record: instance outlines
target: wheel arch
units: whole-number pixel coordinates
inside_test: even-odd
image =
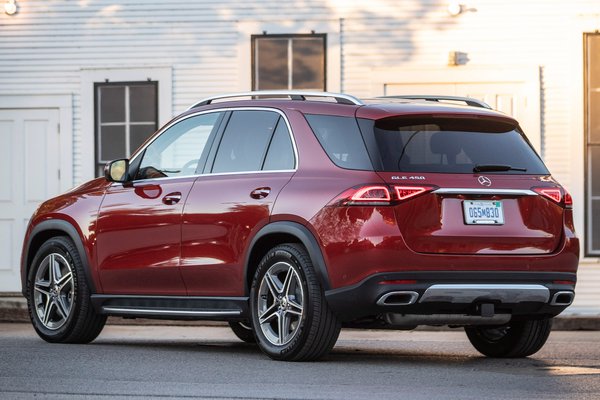
[[[318,278],[322,286],[323,290],[327,291],[331,288],[325,260],[321,251],[318,241],[308,228],[298,223],[289,221],[277,221],[269,224],[265,226],[255,235],[250,244],[246,257],[244,267],[244,272],[245,294],[249,295],[250,286],[256,270],[261,259],[270,249],[277,245],[285,243],[297,243],[301,244],[306,248],[314,267]]]
[[[43,221],[38,224],[32,229],[24,248],[21,269],[22,294],[26,297],[27,277],[29,273],[30,265],[37,251],[48,239],[58,236],[65,236],[72,240],[79,254],[85,274],[85,278],[89,288],[92,293],[96,293],[96,287],[92,278],[88,257],[79,233],[77,229],[70,223],[64,220],[55,219]]]

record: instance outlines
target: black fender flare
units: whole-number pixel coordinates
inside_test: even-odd
[[[296,237],[305,247],[313,264],[315,271],[324,291],[327,291],[331,289],[327,267],[321,249],[317,240],[310,230],[302,224],[290,221],[279,221],[270,223],[261,228],[253,238],[246,253],[244,268],[244,276],[245,282],[248,282],[248,272],[251,254],[257,242],[262,238],[271,234],[287,234]],[[249,287],[245,289],[249,292]]]
[[[22,292],[24,296],[27,296],[26,291],[26,282],[29,271],[29,263],[35,255],[29,256],[30,247],[33,240],[37,235],[46,231],[59,231],[63,233],[72,240],[79,254],[83,267],[86,281],[91,293],[96,293],[96,288],[91,273],[88,257],[79,233],[75,227],[70,223],[64,220],[56,219],[39,222],[32,230],[27,241],[24,245],[24,250],[22,259],[21,272]]]

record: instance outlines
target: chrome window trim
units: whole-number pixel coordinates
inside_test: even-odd
[[[531,196],[538,195],[534,191],[527,189],[505,189],[465,188],[440,188],[433,191],[433,193],[444,194],[479,194],[502,195]]]
[[[206,176],[232,175],[243,174],[266,173],[291,172],[297,171],[299,160],[298,150],[293,131],[285,113],[278,109],[270,107],[227,107],[223,108],[199,111],[185,116],[185,117],[175,120],[161,128],[150,141],[136,151],[130,158],[130,163],[142,154],[148,146],[149,146],[159,137],[163,134],[171,127],[180,122],[192,117],[210,113],[233,111],[270,111],[278,113],[282,117],[286,124],[288,129],[288,134],[291,140],[294,153],[294,168],[289,170],[271,170],[245,171],[221,173],[198,174],[182,176],[157,178],[134,180],[131,183],[158,181]]]

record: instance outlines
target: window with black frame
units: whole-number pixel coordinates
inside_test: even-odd
[[[305,90],[326,91],[326,34],[308,34],[306,35],[252,35],[252,42],[252,81],[253,90]]]
[[[102,176],[104,165],[111,160],[128,157],[151,135],[158,129],[158,82],[152,81],[137,82],[95,83],[95,136],[96,152],[95,156],[97,175]]]

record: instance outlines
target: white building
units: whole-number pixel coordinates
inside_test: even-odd
[[[0,292],[19,291],[18,269],[21,239],[28,219],[38,202],[95,176],[104,160],[129,154],[145,136],[201,98],[220,93],[280,87],[319,89],[348,93],[361,97],[388,94],[455,94],[481,98],[494,107],[517,117],[553,174],[573,195],[577,231],[582,241],[582,262],[578,306],[600,306],[600,294],[594,297],[600,281],[600,185],[600,2],[596,0],[465,0],[451,4],[444,0],[333,0],[257,1],[59,0],[0,0],[0,7],[16,3],[16,14],[0,13],[0,227]]]

